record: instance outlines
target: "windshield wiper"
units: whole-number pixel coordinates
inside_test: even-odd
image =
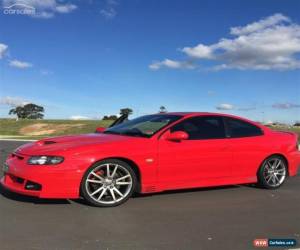
[[[122,133],[114,131],[107,130],[102,133],[107,134],[112,134],[121,135]]]
[[[107,130],[102,133],[106,134],[110,134],[121,135],[125,135],[139,137],[149,137],[141,132],[136,131],[126,130],[122,132],[119,132],[111,130]]]
[[[126,135],[133,136],[144,137],[148,137],[146,135],[141,132],[136,131],[132,131],[128,130],[126,131],[125,131],[121,134]]]

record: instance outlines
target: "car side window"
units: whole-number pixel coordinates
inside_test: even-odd
[[[254,125],[244,121],[232,118],[226,117],[225,120],[228,131],[229,137],[233,138],[246,137],[258,136],[263,135],[263,134],[262,130],[258,127]]]
[[[213,139],[215,139],[225,138],[225,129],[224,125],[223,120],[221,117],[215,116],[198,116],[200,117],[195,117],[189,118],[175,125],[171,128],[171,132],[179,131],[183,131],[187,133],[189,136],[189,140]]]

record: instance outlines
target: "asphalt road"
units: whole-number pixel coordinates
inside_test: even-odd
[[[251,186],[236,186],[171,192],[142,196],[130,199],[126,204],[115,208],[97,208],[85,205],[81,200],[41,200],[10,193],[0,188],[0,250],[29,249],[41,250],[54,249],[60,250],[95,249],[178,249],[216,249],[221,250],[254,249],[252,241],[256,238],[293,238],[300,242],[300,176],[288,180],[283,187],[275,191],[264,190]],[[0,141],[1,158],[0,162],[2,166],[7,153],[25,142],[14,142]]]

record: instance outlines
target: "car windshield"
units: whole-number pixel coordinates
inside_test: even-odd
[[[106,134],[114,134],[131,136],[142,137],[150,137],[163,128],[175,121],[181,118],[183,116],[176,115],[158,114],[156,115],[148,115],[140,117],[134,119],[115,126],[107,129],[103,132]]]

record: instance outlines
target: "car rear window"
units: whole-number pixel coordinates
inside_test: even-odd
[[[226,117],[225,119],[227,130],[228,128],[229,137],[234,138],[244,137],[259,136],[263,134],[262,130],[258,127],[254,125],[244,121],[232,118]]]

